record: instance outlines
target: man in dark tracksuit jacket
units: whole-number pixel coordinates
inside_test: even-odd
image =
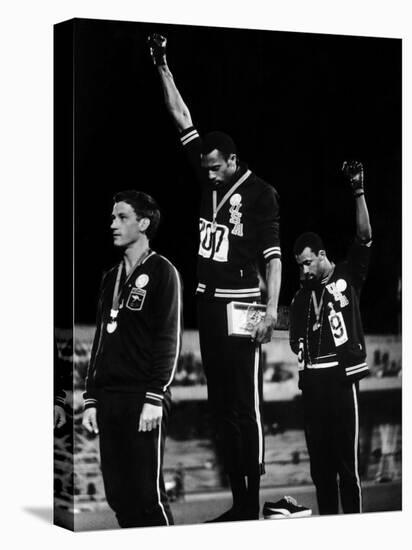
[[[175,373],[181,345],[182,323],[182,294],[180,278],[176,268],[165,258],[150,250],[149,241],[155,232],[161,216],[154,199],[136,190],[117,193],[114,199],[111,228],[115,245],[123,250],[123,261],[103,276],[98,307],[96,330],[86,383],[84,425],[90,431],[100,434],[101,465],[107,501],[116,514],[120,527],[171,525],[173,521],[167,500],[162,471],[163,454],[167,423],[171,402],[169,386]]]
[[[200,210],[198,264],[198,323],[202,361],[207,379],[209,406],[229,479],[233,497],[233,507],[222,515],[210,521],[229,521],[258,518],[260,477],[264,470],[264,441],[262,425],[262,385],[261,344],[269,341],[276,322],[278,301],[281,279],[281,253],[279,239],[279,211],[278,196],[274,188],[256,176],[238,158],[235,145],[230,136],[221,132],[211,132],[201,139],[197,130],[193,126],[190,113],[177,88],[166,62],[166,39],[158,34],[149,38],[152,59],[157,67],[164,93],[166,105],[179,131],[182,145],[194,169],[197,181],[201,185],[202,195]],[[250,340],[228,336],[227,305],[230,301],[259,302],[260,298],[257,264],[259,257],[266,263],[267,305],[265,318],[255,327]]]
[[[359,307],[360,290],[366,277],[370,257],[371,231],[363,187],[363,166],[356,162],[345,163],[343,169],[353,188],[356,207],[357,238],[348,255],[347,260],[336,265],[328,260],[321,238],[313,233],[305,233],[298,238],[294,247],[294,254],[301,271],[302,288],[296,293],[291,306],[290,325],[290,342],[292,349],[298,356],[299,386],[302,391],[304,410],[305,435],[310,459],[311,475],[316,488],[319,514],[337,514],[339,510],[339,492],[343,513],[358,513],[362,511],[362,499],[358,465],[359,442],[358,381],[368,374],[365,343]]]

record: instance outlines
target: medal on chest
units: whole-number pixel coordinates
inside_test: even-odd
[[[123,306],[123,302],[120,301],[122,291],[120,288],[120,284],[123,267],[123,262],[121,262],[118,267],[113,293],[112,302],[112,307],[111,307],[109,320],[106,326],[107,333],[112,334],[116,331],[118,324],[117,318],[120,310]],[[136,278],[136,287],[134,290],[138,293],[146,294],[146,291],[140,290],[146,286],[149,280],[149,276],[146,274],[142,274]],[[136,268],[140,266],[144,260],[150,253],[150,249],[146,249],[142,254],[127,277],[124,284],[126,284],[136,269]]]
[[[323,304],[324,290],[326,289],[323,289],[319,303],[318,303],[315,291],[312,291],[312,300],[315,317],[315,322],[312,327],[312,331],[318,331],[321,326],[321,313]]]
[[[109,321],[107,324],[106,329],[109,334],[111,334],[116,330],[117,326],[117,321],[116,319],[118,315],[118,310],[112,309],[111,308]]]

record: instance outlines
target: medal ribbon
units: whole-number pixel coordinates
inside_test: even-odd
[[[332,268],[330,274],[321,282],[324,286],[321,294],[321,299],[318,305],[315,290],[312,290],[308,311],[307,319],[306,336],[306,346],[308,357],[309,364],[313,364],[313,362],[310,351],[309,338],[309,328],[311,302],[313,306],[316,319],[316,323],[314,324],[312,329],[315,333],[319,328],[318,344],[317,357],[319,357],[320,353],[321,346],[322,328],[323,323],[319,323],[320,318],[321,310],[323,306],[323,301],[324,293],[326,289],[326,284],[331,278],[335,268],[335,266],[332,262]],[[316,361],[316,355],[315,358]]]
[[[112,301],[111,313],[111,317],[116,316],[119,308],[120,297],[121,291],[119,292],[120,281],[123,268],[123,260],[119,265],[118,267],[116,279],[114,289]]]
[[[324,286],[319,303],[319,305],[317,301],[316,294],[315,290],[312,290],[312,301],[315,315],[316,319],[316,325],[319,325],[319,322],[321,310],[323,306],[323,298],[325,290]]]
[[[238,187],[250,176],[251,172],[250,170],[247,170],[243,176],[233,185],[223,197],[217,205],[217,191],[213,189],[213,224],[212,228],[214,228],[216,221],[217,214],[221,208]]]
[[[123,268],[123,261],[119,263],[115,284],[113,294],[111,310],[110,315],[110,322],[114,322],[118,314],[120,302],[120,298],[124,287],[131,277],[137,268],[137,267],[141,265],[145,258],[151,253],[151,249],[147,249],[140,257],[130,272],[126,279],[122,289],[119,290],[121,277]]]
[[[321,294],[321,298],[319,304],[318,304],[315,290],[312,290],[312,301],[315,315],[316,319],[316,324],[319,325],[319,323],[320,315],[323,304],[323,298],[326,287],[326,284],[330,279],[334,271],[335,267],[335,266],[332,262],[332,268],[330,272],[326,278],[322,281],[322,284],[325,285],[323,289]]]

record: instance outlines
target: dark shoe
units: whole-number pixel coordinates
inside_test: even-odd
[[[297,501],[293,498],[289,496],[286,496],[276,502],[265,502],[263,509],[263,513],[264,519],[279,519],[297,517],[307,517],[312,514],[312,510],[303,506],[297,504]]]

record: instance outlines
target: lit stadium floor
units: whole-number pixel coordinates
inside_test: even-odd
[[[174,502],[171,505],[176,525],[185,525],[198,524],[217,516],[223,512],[230,506],[231,500],[228,491],[223,492],[190,494],[186,496],[184,501]],[[385,483],[367,482],[363,484],[363,512],[397,511],[402,509],[402,487],[401,482],[389,482]],[[261,491],[261,505],[267,500],[275,501],[285,495],[290,495],[297,499],[299,504],[312,508],[314,516],[318,513],[314,488],[311,484],[306,486],[266,488]],[[108,508],[98,512],[83,512],[75,514],[75,531],[81,531],[115,529],[119,528],[113,513]],[[68,512],[56,509],[55,514],[55,523],[62,525],[67,524]]]

